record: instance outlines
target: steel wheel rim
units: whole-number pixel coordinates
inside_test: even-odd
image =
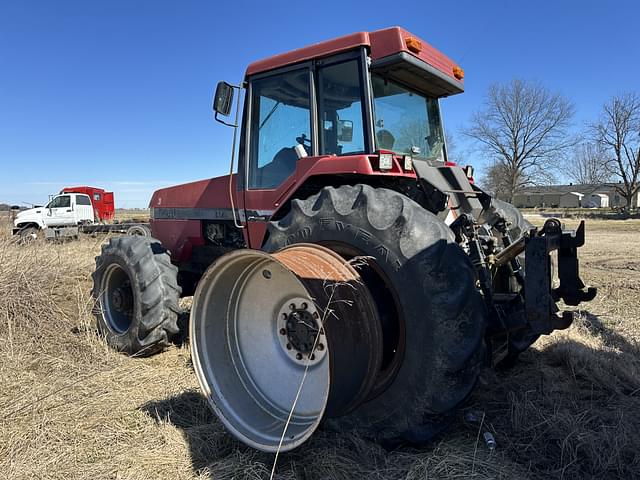
[[[229,430],[243,442],[259,450],[273,452],[277,449],[306,368],[306,377],[282,443],[282,451],[291,450],[306,441],[320,424],[328,400],[330,380],[328,354],[308,366],[305,361],[297,361],[288,354],[279,336],[282,326],[278,324],[278,315],[287,304],[306,302],[311,313],[319,314],[303,285],[295,275],[274,258],[262,252],[245,250],[228,254],[210,267],[199,282],[191,311],[190,330],[191,351],[197,378],[214,411]]]
[[[131,325],[133,311],[132,307],[126,311],[121,310],[118,304],[116,292],[117,289],[126,289],[131,297],[131,306],[133,299],[133,292],[130,286],[126,288],[126,283],[130,281],[129,276],[122,267],[116,264],[110,264],[105,271],[101,287],[101,303],[102,315],[109,330],[118,335],[121,335],[128,331]]]

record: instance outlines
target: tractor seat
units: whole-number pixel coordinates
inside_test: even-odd
[[[259,183],[262,188],[271,188],[276,187],[282,183],[286,178],[292,174],[295,170],[298,157],[293,147],[284,147],[276,154],[271,162],[258,169],[258,179]]]

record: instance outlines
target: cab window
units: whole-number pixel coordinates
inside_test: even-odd
[[[253,81],[251,86],[252,96],[250,126],[249,189],[271,189],[277,187],[294,172],[299,155],[296,151],[295,146],[311,155],[311,117],[310,94],[310,74],[307,68],[282,73]]]
[[[94,201],[100,202],[99,201],[101,200],[101,194],[99,193],[93,193],[93,197]]]
[[[319,78],[320,149],[322,154],[332,154],[339,155],[361,153],[365,150],[363,122],[362,97],[359,61],[356,59],[320,68],[318,72]]]
[[[444,161],[444,138],[439,111],[438,100],[409,89],[379,75],[372,74],[372,83],[374,98],[376,148],[390,150],[400,154],[408,154],[418,158],[440,161]]]
[[[84,195],[78,195],[76,198],[76,204],[79,205],[83,205],[90,206],[91,204],[90,198],[88,196]]]
[[[63,195],[55,198],[47,205],[47,208],[69,208],[70,206],[70,196],[68,195]]]

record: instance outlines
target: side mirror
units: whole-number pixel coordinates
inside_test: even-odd
[[[338,122],[337,137],[338,141],[347,143],[352,142],[353,138],[353,122],[349,120],[339,120]]]
[[[221,80],[217,85],[214,97],[213,104],[213,108],[214,112],[224,116],[228,116],[230,114],[231,110],[234,93],[231,85]]]

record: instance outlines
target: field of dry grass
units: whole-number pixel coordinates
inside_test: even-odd
[[[211,413],[199,393],[187,346],[178,346],[149,359],[131,358],[111,352],[95,333],[89,293],[93,259],[104,239],[89,239],[63,244],[39,244],[18,248],[3,232],[0,243],[0,478],[23,479],[188,479],[192,478],[239,479],[267,479],[274,456],[257,453],[233,440]],[[484,426],[496,436],[497,448],[490,452],[478,436],[478,426],[468,426],[462,421],[435,443],[387,451],[363,439],[318,432],[303,448],[280,457],[276,476],[281,479],[317,479],[550,478],[636,478],[640,476],[640,262],[637,244],[640,239],[640,221],[590,221],[587,244],[582,250],[582,277],[600,287],[598,298],[587,306],[571,329],[539,340],[512,370],[505,372],[486,371],[468,407],[484,416]]]

